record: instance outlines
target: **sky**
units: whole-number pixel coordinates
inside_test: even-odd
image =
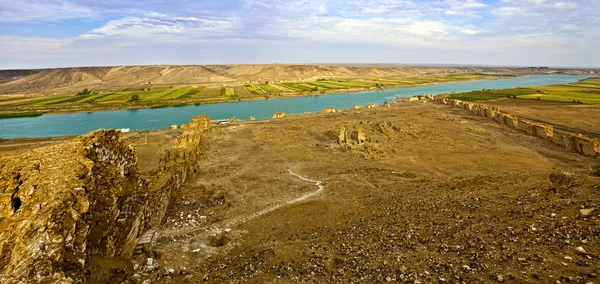
[[[295,63],[475,64],[479,65],[600,67],[600,0],[463,0],[371,0],[195,0],[128,0],[0,0],[0,69],[17,69],[86,66],[169,64]]]

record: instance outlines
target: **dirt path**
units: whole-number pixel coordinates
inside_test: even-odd
[[[299,197],[267,208],[240,219],[236,219],[226,223],[221,227],[227,228],[231,228],[244,223],[261,216],[274,211],[282,207],[294,204],[305,200],[309,198],[317,195],[324,191],[325,188],[321,181],[313,180],[302,176],[294,172],[290,169],[287,171],[292,175],[293,175],[304,181],[314,183],[317,188],[316,190],[305,194]]]
[[[232,228],[242,224],[286,206],[294,204],[315,196],[323,192],[325,188],[321,181],[310,179],[300,175],[294,172],[290,169],[288,169],[288,173],[304,181],[314,183],[317,189],[307,193],[299,197],[274,205],[240,218],[234,218],[233,220],[227,221],[221,224],[214,224],[209,227],[194,227],[185,229],[171,230],[164,230],[155,236],[157,237],[174,237],[184,235],[194,235],[200,233],[206,233],[217,232]]]

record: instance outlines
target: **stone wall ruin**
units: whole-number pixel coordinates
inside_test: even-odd
[[[544,139],[560,146],[570,151],[573,151],[586,156],[596,157],[600,157],[600,144],[596,138],[583,135],[583,134],[554,129],[553,125],[529,121],[501,111],[497,108],[481,104],[475,104],[452,99],[443,98],[435,100],[438,103],[454,106],[471,111],[475,115],[489,118],[505,126],[516,129],[534,136]]]
[[[194,172],[200,149],[201,136],[208,130],[208,117],[203,116],[192,119],[175,142],[175,147],[161,159],[160,176],[150,179],[139,172],[134,146],[125,144],[121,139],[121,133],[114,130],[100,130],[81,136],[60,144],[38,148],[25,153],[0,160],[0,283],[40,282],[49,283],[84,282],[94,274],[93,259],[130,259],[133,255],[138,239],[145,230],[161,223],[171,199],[183,184],[187,175]]]

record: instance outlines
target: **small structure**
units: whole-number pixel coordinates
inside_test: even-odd
[[[174,124],[176,125],[171,125],[171,129],[175,130],[178,129],[178,125]]]
[[[119,131],[123,133],[127,133],[131,131],[131,129],[129,128],[123,128],[121,129],[117,129],[117,131]]]

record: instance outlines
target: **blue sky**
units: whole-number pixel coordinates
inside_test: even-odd
[[[308,63],[394,63],[417,64],[481,64],[496,65],[600,67],[600,0],[493,0],[431,0],[427,1],[405,0],[245,0],[197,1],[187,0],[103,1],[81,0],[0,0],[0,69],[151,64]]]

